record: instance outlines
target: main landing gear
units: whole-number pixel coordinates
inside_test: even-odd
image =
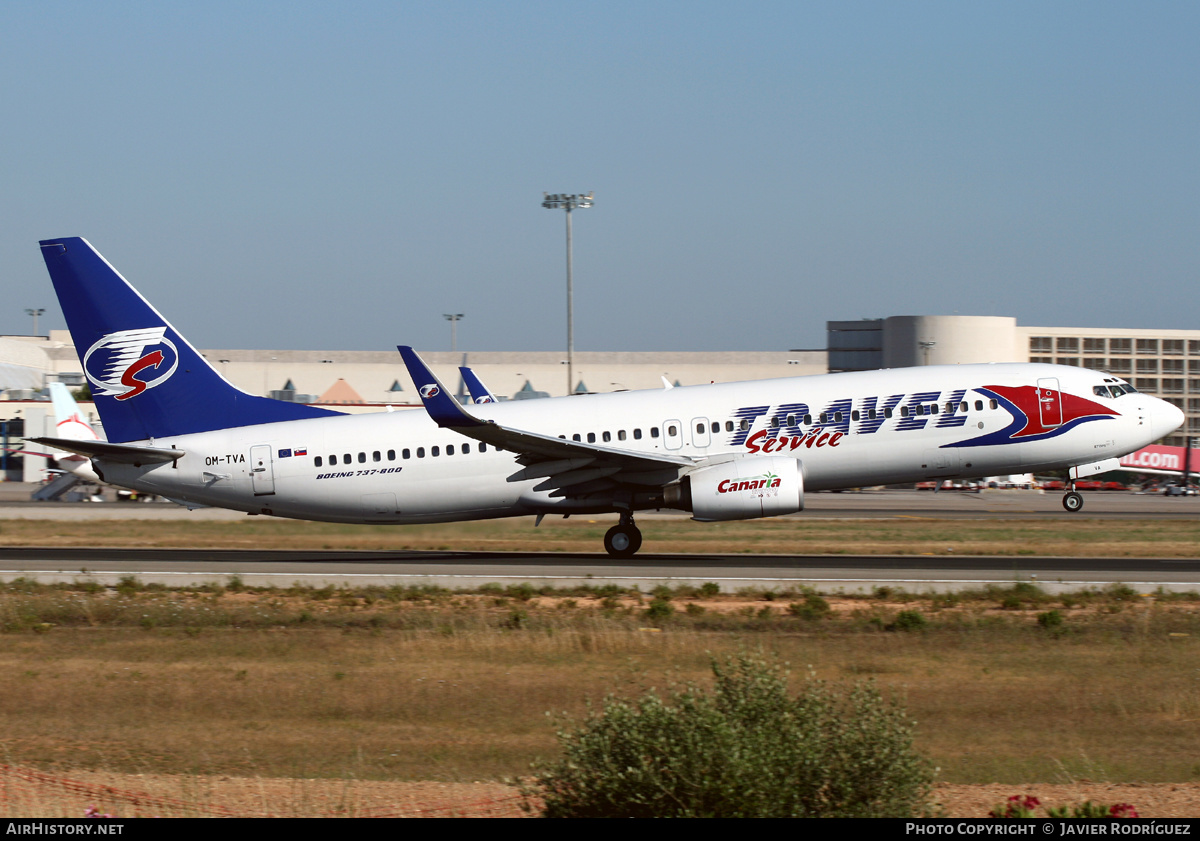
[[[1083,496],[1074,490],[1074,484],[1072,481],[1069,486],[1068,491],[1064,496],[1062,502],[1064,509],[1071,513],[1075,513],[1081,510],[1084,504]]]
[[[619,524],[609,529],[604,538],[604,546],[610,556],[624,558],[632,557],[640,548],[642,543],[642,534],[634,523],[632,514],[628,512],[622,512]]]

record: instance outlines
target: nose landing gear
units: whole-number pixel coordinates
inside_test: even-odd
[[[1064,496],[1062,502],[1064,509],[1071,513],[1075,513],[1081,510],[1084,504],[1083,497],[1075,490],[1073,480],[1068,484],[1068,491]]]

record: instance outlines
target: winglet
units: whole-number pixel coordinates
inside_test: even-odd
[[[496,398],[486,387],[472,370],[468,367],[462,366],[459,370],[470,394],[474,404],[483,404],[496,402]]]
[[[440,427],[458,428],[484,425],[486,422],[478,419],[467,413],[444,385],[410,346],[398,346],[398,350],[421,397],[423,404],[432,420]]]

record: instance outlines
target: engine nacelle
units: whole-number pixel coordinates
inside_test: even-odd
[[[691,510],[696,521],[739,520],[796,513],[803,509],[803,470],[799,460],[785,457],[753,457],[737,459],[697,470],[687,475],[677,488],[667,487],[669,504]]]

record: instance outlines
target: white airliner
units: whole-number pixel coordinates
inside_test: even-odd
[[[48,472],[61,474],[54,481],[39,489],[34,495],[34,499],[54,499],[80,482],[99,483],[100,479],[93,469],[89,458],[73,451],[48,453],[19,449],[10,452],[56,460],[59,469]],[[82,418],[77,404],[65,385],[59,381],[48,384],[55,413],[55,438],[79,441],[99,441],[99,437],[90,424]],[[40,443],[51,439],[31,438]]]
[[[609,554],[630,557],[642,544],[634,512],[665,507],[690,511],[698,521],[736,520],[795,513],[803,509],[805,492],[893,483],[1071,468],[1074,479],[1116,468],[1118,457],[1172,433],[1184,420],[1179,408],[1136,391],[1120,378],[1075,367],[1029,364],[938,366],[575,396],[532,401],[458,403],[410,347],[399,347],[426,410],[352,415],[250,395],[233,387],[82,238],[43,240],[41,247],[109,440],[101,443],[41,438],[43,443],[89,456],[104,481],[188,503],[283,517],[351,523],[429,523],[528,515],[617,513],[620,521],[604,537]],[[1072,490],[1063,499],[1068,510],[1079,510],[1083,498]]]

